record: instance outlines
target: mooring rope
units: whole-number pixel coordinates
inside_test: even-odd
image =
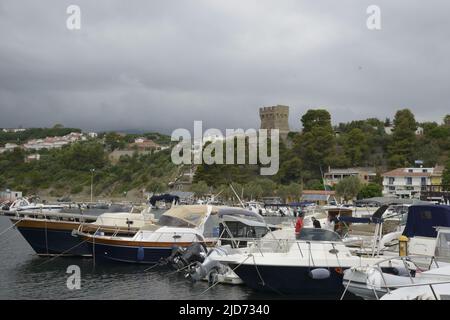
[[[198,262],[193,262],[189,264],[182,268],[176,270],[167,274],[168,275],[170,275],[175,274],[184,270],[188,268],[197,263]]]
[[[340,300],[343,300],[348,290],[350,284],[352,280],[353,279],[349,279],[344,291],[341,296]]]
[[[25,219],[25,217],[19,220],[9,227],[3,230],[0,234],[0,236],[1,236],[6,233],[13,228],[19,223],[23,220]]]
[[[15,237],[17,237],[20,233],[18,232],[13,233],[10,237],[7,238],[2,242],[6,243],[10,240],[14,238]]]
[[[255,258],[252,254],[253,258],[253,260],[255,268],[259,277],[262,282],[262,286],[268,287],[271,290],[280,295],[284,295],[280,291],[272,287],[265,282],[259,270],[255,260]]]
[[[48,240],[47,225],[47,221],[46,216],[44,216],[45,226],[45,235],[46,251],[47,255],[49,254],[48,245]],[[42,210],[41,208],[41,212],[42,214]]]
[[[155,268],[156,267],[161,266],[163,265],[159,262],[155,263],[157,264],[152,265],[152,266],[145,269],[144,270],[143,272],[146,272]]]
[[[59,257],[65,254],[75,248],[79,246],[89,240],[88,238],[86,239],[74,246],[70,248],[59,254],[58,254],[50,259],[45,261],[41,264],[38,265],[38,267],[39,267],[49,262],[54,260]]]

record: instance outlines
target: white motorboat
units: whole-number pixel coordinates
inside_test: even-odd
[[[220,221],[220,235],[216,247],[210,249],[203,261],[187,261],[193,265],[187,269],[186,273],[193,281],[206,280],[211,283],[243,284],[242,280],[226,265],[222,264],[217,261],[218,257],[244,251],[249,242],[268,236],[273,237],[272,233],[281,229],[281,227],[267,224],[261,216],[257,214],[253,216],[239,216],[239,210],[232,215],[228,214],[223,214]],[[292,228],[292,235],[295,233]],[[185,267],[182,264],[179,268]]]
[[[48,204],[36,203],[32,203],[25,198],[21,198],[16,200],[9,206],[8,211],[11,212],[16,212],[25,211],[29,212],[31,211],[38,212],[36,211],[49,213],[51,212],[56,213],[61,212],[64,208],[68,207],[66,205],[56,204]]]
[[[90,245],[95,256],[103,260],[139,263],[156,264],[178,253],[178,248],[187,248],[194,244],[201,244],[205,250],[216,245],[218,237],[223,231],[217,227],[222,216],[235,215],[254,216],[258,214],[241,208],[205,205],[187,205],[185,206],[175,206],[163,213],[156,224],[144,226],[131,237],[114,235],[88,234],[78,231],[78,236]],[[245,247],[246,241],[242,238],[255,234],[259,231],[251,225],[244,228],[236,228],[237,232],[244,232],[237,244]],[[235,216],[233,227],[228,223],[227,228],[234,228],[241,223]],[[230,242],[236,243],[236,238],[229,238]]]
[[[425,251],[426,254],[406,256],[387,259],[398,259],[404,262],[404,268],[398,270],[397,275],[386,274],[380,269],[378,264],[367,267],[357,267],[345,271],[343,282],[344,287],[350,292],[365,299],[378,299],[388,293],[398,288],[409,286],[414,286],[416,291],[431,290],[418,285],[421,284],[438,283],[450,281],[450,274],[448,273],[450,264],[450,228],[440,227],[437,230],[438,234],[434,241],[434,248],[433,255],[428,254],[429,251]],[[411,264],[415,264],[412,269]],[[391,297],[397,297],[396,294]]]
[[[219,262],[228,265],[243,281],[250,288],[257,290],[283,294],[292,294],[336,297],[343,293],[342,281],[343,271],[356,266],[369,266],[382,260],[376,257],[362,257],[353,255],[341,240],[338,234],[329,230],[314,228],[302,228],[299,240],[286,237],[285,231],[281,230],[281,236],[271,238],[269,234],[259,240],[249,243],[248,247],[237,252],[215,258]],[[394,272],[397,267],[401,267],[402,263],[397,261],[385,261],[381,265],[384,272]],[[276,231],[270,235],[276,235]]]

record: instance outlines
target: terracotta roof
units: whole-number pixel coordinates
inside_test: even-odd
[[[319,195],[335,195],[335,191],[331,190],[303,190],[302,193],[304,195],[312,195],[310,194]]]
[[[397,168],[399,169],[394,169],[394,170],[383,173],[382,176],[386,176],[391,177],[389,176],[394,176],[417,177],[430,176],[433,174],[430,172],[411,172],[405,171],[405,168]]]

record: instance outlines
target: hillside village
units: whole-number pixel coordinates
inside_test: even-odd
[[[330,114],[324,109],[309,109],[301,118],[303,128],[301,132],[292,132],[289,127],[289,106],[277,106],[260,108],[261,129],[280,129],[282,145],[280,149],[280,170],[274,177],[261,177],[256,174],[255,165],[210,165],[174,166],[170,159],[171,138],[157,133],[137,134],[128,134],[117,132],[83,132],[79,129],[65,128],[59,125],[49,129],[4,128],[0,133],[0,188],[27,193],[41,193],[49,196],[84,195],[88,194],[91,178],[95,183],[95,194],[99,197],[126,197],[128,193],[140,198],[149,193],[175,192],[184,193],[192,197],[203,197],[225,189],[232,183],[240,188],[248,199],[278,196],[284,200],[301,200],[318,202],[339,201],[349,201],[362,197],[385,196],[441,201],[446,200],[449,181],[450,116],[446,116],[442,124],[432,123],[416,123],[411,112],[406,109],[398,111],[394,120],[369,119],[331,126]],[[351,179],[354,186],[341,190],[340,185]],[[418,151],[417,145],[425,146],[425,152]],[[224,192],[223,197],[234,197],[228,192]],[[44,136],[47,130],[54,135]],[[210,136],[203,143],[212,142]]]

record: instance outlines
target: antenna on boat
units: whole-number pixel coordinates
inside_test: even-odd
[[[235,190],[231,183],[230,182],[230,187],[239,201],[242,207],[245,208],[245,207],[241,199]]]

